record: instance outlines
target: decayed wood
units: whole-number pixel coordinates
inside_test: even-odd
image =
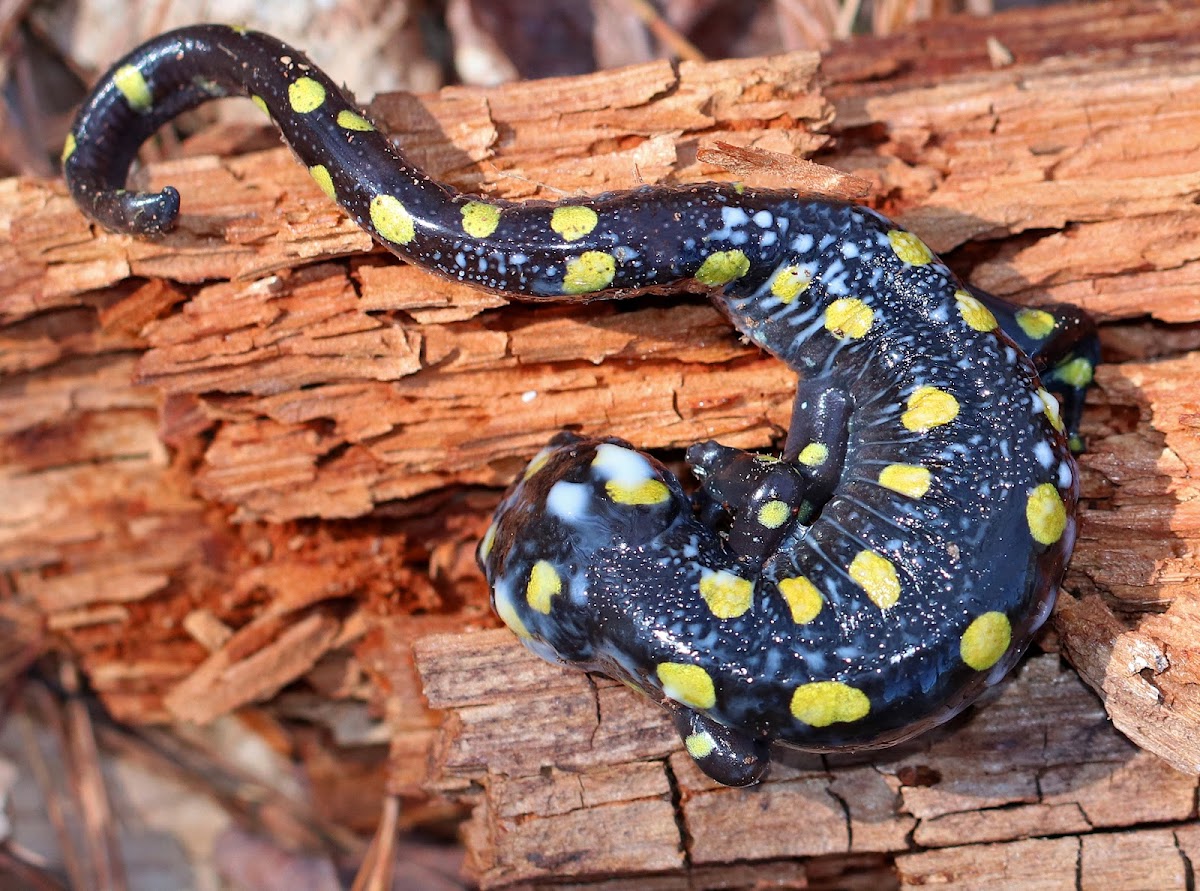
[[[472,868],[484,886],[497,887],[529,881],[690,870],[738,861],[761,862],[746,875],[764,878],[780,859],[842,855],[894,857],[902,881],[908,885],[947,884],[953,887],[1075,887],[1076,863],[1083,850],[1083,887],[1105,887],[1108,879],[1125,878],[1117,887],[1182,888],[1196,840],[1196,777],[1176,772],[1160,759],[1137,749],[1112,728],[1099,701],[1054,654],[1032,658],[987,704],[911,744],[874,755],[827,757],[788,752],[762,787],[748,790],[721,788],[698,771],[681,749],[666,713],[622,685],[549,666],[524,651],[506,631],[428,637],[418,643],[417,655],[430,705],[450,712],[438,758],[438,787],[477,798],[467,834]],[[1138,871],[1124,873],[1123,858],[1139,860]],[[1142,823],[1157,827],[1126,834]]]
[[[1085,424],[1084,511],[1079,545],[1051,639],[1103,696],[1118,729],[1192,774],[1179,774],[1123,743],[1072,674],[1049,657],[1033,660],[993,704],[911,751],[855,763],[798,760],[757,793],[713,789],[687,762],[659,712],[617,685],[560,674],[522,655],[503,634],[432,640],[420,648],[427,694],[447,715],[438,753],[439,789],[478,804],[467,835],[475,868],[489,885],[553,876],[623,880],[635,887],[730,886],[778,875],[783,857],[793,881],[835,887],[864,883],[1039,886],[1149,876],[1162,888],[1189,874],[1200,846],[1192,828],[1197,763],[1197,543],[1192,473],[1197,421],[1189,384],[1197,375],[1200,193],[1200,14],[1195,6],[1113,4],[1015,14],[840,48],[825,58],[827,89],[815,90],[810,56],[638,69],[491,91],[451,90],[429,100],[384,96],[371,109],[418,162],[459,187],[491,195],[542,197],[712,176],[697,154],[710,141],[794,155],[826,146],[819,160],[872,182],[874,203],[920,233],[975,284],[1019,300],[1078,302],[1105,320],[1106,358]],[[93,231],[53,183],[0,182],[0,500],[0,564],[12,577],[13,598],[36,603],[113,710],[126,719],[210,718],[301,678],[322,690],[321,658],[350,650],[393,727],[393,790],[412,793],[436,733],[410,662],[414,637],[490,620],[470,552],[496,496],[472,487],[503,485],[551,433],[568,424],[668,450],[707,436],[758,449],[780,439],[790,405],[790,374],[740,343],[707,306],[659,297],[631,307],[521,307],[435,280],[378,254],[281,150],[229,160],[190,158],[154,166],[148,182],[178,184],[186,202],[182,229],[158,243],[137,242]],[[1009,48],[1016,64],[993,70],[986,38]]]
[[[422,702],[408,649],[420,633],[492,620],[471,552],[497,496],[464,491],[462,484],[502,485],[548,430],[573,419],[588,388],[612,383],[584,422],[600,428],[623,414],[630,436],[671,410],[670,386],[654,388],[628,360],[657,354],[671,381],[680,382],[676,354],[700,368],[743,353],[711,310],[646,308],[631,318],[612,310],[544,310],[515,323],[478,317],[505,301],[438,281],[369,250],[370,241],[327,201],[283,149],[229,160],[189,158],[153,167],[149,182],[172,181],[188,196],[180,230],[155,243],[114,237],[87,225],[56,182],[0,182],[0,425],[0,565],[15,574],[14,598],[31,599],[82,662],[95,689],[121,719],[207,721],[304,677],[310,685],[329,654],[353,649],[393,730],[392,789],[413,794],[422,776],[435,721]],[[701,178],[715,169],[694,158],[701,138],[789,156],[818,149],[829,106],[812,87],[815,55],[681,67],[661,63],[574,80],[489,91],[448,91],[432,99],[383,98],[371,110],[377,121],[405,134],[404,149],[441,179],[491,194],[556,198],[566,190],[615,188],[668,177]],[[778,371],[756,384],[762,400],[782,408],[785,376]],[[711,378],[692,387],[692,402],[725,398]],[[489,162],[500,142],[516,147]],[[695,436],[692,420],[676,436]]]
[[[1056,619],[1057,643],[1105,699],[1117,728],[1183,771],[1134,750],[1104,720],[1086,691],[1049,656],[1031,662],[1000,699],[922,745],[920,754],[886,755],[867,764],[816,763],[818,778],[781,772],[760,792],[709,789],[698,797],[688,779],[696,777],[661,714],[646,728],[644,706],[625,689],[603,683],[563,691],[529,660],[537,680],[530,685],[506,648],[495,665],[512,688],[490,699],[442,661],[448,657],[487,675],[486,652],[504,646],[499,639],[423,643],[422,668],[431,700],[450,709],[438,773],[446,787],[479,790],[469,838],[476,872],[485,884],[502,885],[569,875],[609,876],[614,849],[626,852],[623,876],[663,869],[664,850],[699,887],[701,865],[726,858],[773,864],[783,857],[826,855],[811,866],[852,850],[886,855],[903,886],[1189,888],[1196,862],[1197,682],[1196,523],[1191,520],[1198,416],[1191,384],[1200,368],[1195,331],[1200,219],[1194,208],[1200,82],[1190,54],[1124,54],[1112,33],[1109,51],[1097,58],[1061,58],[929,84],[909,75],[903,86],[836,84],[835,136],[886,128],[891,138],[835,156],[836,165],[877,179],[877,195],[893,196],[884,206],[945,251],[972,241],[972,281],[1018,300],[1063,300],[1085,305],[1104,320],[1107,357],[1085,426],[1091,452],[1083,457],[1085,509],[1080,542]],[[1055,13],[1041,15],[1009,41],[1018,49],[1044,38],[1066,44],[1080,21],[1068,10],[1066,28],[1045,27]],[[629,845],[625,831],[636,813],[646,836],[661,840],[648,852]],[[592,779],[629,793],[618,800],[588,797]],[[1196,12],[1184,10],[1176,21],[1181,35]],[[796,793],[774,824],[775,802]],[[856,823],[855,806],[871,815]],[[580,826],[593,828],[584,845]]]

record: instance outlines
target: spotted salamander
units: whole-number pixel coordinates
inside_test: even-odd
[[[344,92],[299,52],[267,35],[224,26],[198,26],[167,33],[134,50],[103,77],[78,115],[62,155],[69,190],[88,217],[115,231],[151,237],[171,228],[179,210],[178,191],[126,192],[126,174],[140,144],[169,119],[216,96],[247,95],[272,117],[317,184],[385,248],[440,275],[526,299],[577,300],[700,287],[748,340],[787,363],[799,377],[790,429],[779,455],[759,455],[707,442],[686,452],[699,486],[690,494],[662,463],[619,440],[561,434],[534,459],[502,502],[478,552],[498,615],[530,649],[547,659],[618,678],[666,706],[698,766],[722,784],[747,785],[764,775],[773,741],[818,752],[890,745],[949,719],[1012,668],[1049,612],[1075,538],[1078,477],[1071,446],[1097,354],[1094,327],[1072,308],[1021,309],[965,287],[921,241],[872,210],[784,191],[761,191],[720,184],[649,188],[552,203],[512,203],[459,196],[406,161]]]

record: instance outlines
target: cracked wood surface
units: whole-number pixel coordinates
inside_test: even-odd
[[[1152,875],[1168,888],[1194,864],[1197,842],[1182,802],[1200,763],[1196,485],[1195,347],[1200,346],[1200,12],[1194,4],[1076,6],[926,26],[899,38],[853,41],[824,57],[825,89],[815,88],[811,55],[681,66],[655,64],[578,79],[376,100],[371,110],[421,165],[460,188],[492,195],[545,197],[712,176],[699,146],[723,142],[787,154],[806,153],[872,183],[872,203],[918,232],[974,284],[1018,300],[1078,302],[1102,318],[1106,360],[1085,423],[1082,533],[1050,640],[1104,698],[1116,728],[1192,775],[1178,775],[1127,747],[1094,710],[1069,741],[1010,755],[1051,760],[992,771],[989,739],[969,732],[1009,696],[1057,716],[1065,707],[1037,684],[1089,701],[1070,675],[1037,659],[998,702],[929,750],[950,762],[880,765],[800,765],[751,801],[764,812],[791,795],[781,831],[758,831],[727,793],[699,786],[657,712],[600,681],[574,713],[554,707],[507,730],[518,738],[443,767],[442,789],[482,800],[467,834],[478,869],[492,885],[558,869],[591,879],[660,873],[662,887],[730,885],[785,874],[814,886],[919,885],[1045,887]],[[184,196],[184,226],[158,243],[137,242],[93,231],[70,206],[59,183],[0,182],[0,475],[0,560],[13,596],[38,605],[113,711],[127,720],[210,719],[300,679],[330,694],[376,697],[393,731],[392,786],[414,795],[436,733],[411,662],[412,641],[424,633],[492,623],[470,551],[502,486],[554,431],[568,424],[668,450],[711,436],[748,448],[771,448],[786,429],[791,375],[741,344],[713,311],[692,298],[654,298],[626,305],[518,306],[425,276],[378,253],[282,150],[234,158],[190,157],[152,166],[149,182],[178,184]],[[606,738],[604,751],[559,760],[600,703],[634,723]],[[331,689],[317,676],[322,657],[349,653],[364,683]],[[539,831],[558,810],[573,822],[561,854]],[[512,651],[493,682],[509,693],[528,666]],[[441,754],[454,753],[466,708],[451,707]],[[1014,52],[1016,64],[993,70],[985,49],[990,36]],[[607,862],[586,857],[605,831],[625,840]],[[489,705],[493,716],[517,705],[512,696]]]
[[[826,756],[780,751],[768,782],[749,790],[722,788],[701,773],[682,750],[666,712],[620,684],[547,665],[526,652],[506,630],[429,637],[418,642],[417,658],[430,704],[448,712],[437,757],[436,788],[469,798],[475,808],[466,832],[472,871],[486,888],[533,881],[677,871],[691,877],[663,887],[711,887],[702,870],[745,860],[741,881],[766,880],[783,860],[817,857],[814,884],[822,884],[835,863],[833,888],[867,877],[887,885],[888,870],[869,871],[872,856],[892,858],[902,886],[947,884],[951,887],[1075,888],[1080,857],[1082,887],[1183,888],[1200,852],[1200,825],[1196,824],[1197,779],[1138,749],[1112,728],[1100,703],[1075,674],[1053,654],[1028,659],[1013,679],[953,723],[894,750],[857,756]]]

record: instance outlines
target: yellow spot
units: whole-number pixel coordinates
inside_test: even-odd
[[[992,312],[980,301],[965,290],[959,289],[955,293],[958,310],[965,323],[972,329],[982,332],[990,332],[998,327],[998,323]]]
[[[77,142],[74,133],[69,132],[64,142],[61,157],[61,161],[64,165],[77,148]]]
[[[611,285],[615,274],[616,262],[612,255],[598,251],[586,251],[581,256],[568,262],[563,282],[563,289],[565,294],[575,294],[590,293],[602,290]]]
[[[543,448],[529,462],[524,471],[522,479],[526,481],[544,467],[552,453],[552,449],[548,448]]]
[[[745,184],[739,181],[733,183],[733,187],[735,192],[739,195],[743,195],[746,189]]]
[[[302,77],[289,84],[288,91],[289,103],[292,110],[299,114],[304,114],[314,111],[323,104],[326,96],[325,88],[317,81],[309,77]]]
[[[778,582],[778,587],[790,609],[793,620],[798,624],[807,624],[817,617],[823,607],[824,599],[816,587],[804,576],[783,579]]]
[[[1052,332],[1055,326],[1055,319],[1052,314],[1043,310],[1031,309],[1021,309],[1014,315],[1018,324],[1028,337],[1037,340],[1044,339]]]
[[[750,608],[753,598],[753,583],[724,570],[714,571],[703,569],[698,589],[715,617],[722,619],[736,618],[742,615]]]
[[[141,112],[148,110],[152,104],[152,96],[148,85],[142,73],[131,65],[126,65],[119,68],[113,75],[113,81],[119,91],[134,110]]]
[[[322,165],[316,165],[309,168],[310,174],[314,180],[325,194],[331,199],[336,200],[335,189],[328,169]]]
[[[567,241],[575,241],[592,232],[598,224],[598,216],[594,210],[588,207],[573,205],[555,207],[551,217],[550,228]]]
[[[903,464],[890,464],[879,473],[878,482],[884,487],[914,499],[921,499],[928,491],[931,480],[931,474],[928,469],[920,466]]]
[[[605,490],[611,500],[616,503],[630,506],[659,504],[669,500],[669,490],[665,483],[656,479],[648,479],[638,482],[628,482],[614,479],[605,482]]]
[[[1065,529],[1067,521],[1066,509],[1055,486],[1050,483],[1043,483],[1035,488],[1028,497],[1026,508],[1026,517],[1033,539],[1044,545],[1052,545],[1059,540]]]
[[[266,115],[270,116],[270,111],[265,101],[258,95],[251,95],[251,100],[255,106],[259,108]]]
[[[881,609],[888,609],[899,601],[900,587],[895,567],[889,560],[871,550],[863,550],[858,553],[852,561],[848,569],[849,576],[863,588],[870,600]]]
[[[1064,424],[1060,415],[1058,402],[1056,397],[1044,388],[1039,388],[1037,394],[1043,404],[1043,409],[1044,413],[1049,420],[1054,429],[1060,432],[1064,432]]]
[[[960,653],[964,662],[973,669],[980,671],[988,669],[995,665],[1008,649],[1011,641],[1011,624],[1006,615],[1000,612],[991,611],[983,614],[973,620],[964,633],[960,645]]]
[[[1068,385],[1079,388],[1085,387],[1092,382],[1094,370],[1090,361],[1082,357],[1078,357],[1057,367],[1054,371],[1054,378]]]
[[[749,260],[741,250],[735,250],[714,252],[707,257],[695,274],[694,278],[701,283],[708,286],[717,286],[726,284],[746,274],[749,270],[750,264]]]
[[[352,131],[363,132],[370,132],[375,129],[371,122],[361,115],[348,109],[344,109],[338,112],[336,119],[337,125],[343,129]]]
[[[788,304],[792,303],[798,295],[807,290],[811,283],[811,276],[809,272],[795,265],[791,265],[779,270],[772,281],[771,288],[772,295],[779,299],[781,303]]]
[[[715,750],[716,744],[712,736],[707,732],[691,733],[685,740],[685,747],[688,752],[694,759],[699,760],[705,758]]]
[[[827,461],[829,454],[828,447],[822,443],[810,443],[803,448],[797,458],[799,462],[807,466],[814,467],[822,465]]]
[[[896,255],[903,261],[911,265],[924,265],[930,263],[933,258],[932,252],[919,238],[911,233],[896,229],[888,231],[887,236]]]
[[[958,401],[948,392],[931,386],[920,386],[908,397],[907,408],[901,418],[904,428],[914,432],[924,432],[932,428],[949,423],[957,417],[960,407]]]
[[[825,727],[835,723],[859,721],[870,712],[870,702],[862,691],[837,681],[819,681],[802,685],[794,691],[791,702],[791,713],[799,721],[813,727]]]
[[[381,194],[372,199],[369,210],[370,219],[378,234],[387,241],[403,245],[408,244],[413,238],[415,234],[413,218],[401,202],[393,196]]]
[[[544,560],[539,560],[532,568],[529,581],[526,590],[526,598],[531,608],[543,614],[549,614],[551,606],[551,598],[555,595],[560,594],[562,589],[562,582],[558,573],[550,563]]]
[[[657,666],[657,675],[665,696],[686,706],[697,709],[708,709],[713,707],[716,701],[714,684],[711,678],[703,668],[693,664],[662,663]]]
[[[485,238],[493,234],[498,227],[500,221],[501,211],[499,207],[481,202],[471,201],[461,207],[462,229],[469,235],[475,238]]]
[[[834,301],[825,311],[825,324],[827,330],[839,337],[854,339],[858,339],[866,335],[871,329],[874,318],[874,311],[862,301],[855,298],[845,298]]]
[[[783,525],[789,517],[791,512],[789,506],[781,500],[771,500],[764,504],[759,510],[757,517],[759,524],[768,529],[776,529]]]
[[[517,612],[512,602],[506,597],[496,597],[494,601],[496,613],[508,628],[519,637],[527,639],[532,636]]]
[[[492,522],[486,531],[481,541],[479,549],[480,559],[485,560],[489,557],[494,544],[497,532],[497,528],[496,523]]]

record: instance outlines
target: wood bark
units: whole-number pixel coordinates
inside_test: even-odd
[[[466,837],[475,874],[488,886],[548,880],[636,887],[734,887],[767,880],[816,887],[1188,887],[1200,849],[1195,806],[1200,747],[1200,517],[1196,499],[1200,285],[1200,7],[1116,2],[933,24],[896,39],[849,42],[818,59],[808,55],[674,66],[661,63],[581,78],[376,100],[370,111],[419,164],[460,189],[505,197],[549,197],[722,176],[699,153],[709,143],[806,155],[872,183],[870,202],[918,233],[974,285],[1021,302],[1076,302],[1102,320],[1105,358],[1084,424],[1082,533],[1045,648],[989,704],[909,748],[870,759],[793,757],[758,791],[716,789],[690,766],[662,713],[619,686],[541,665],[500,631],[460,632],[493,624],[471,551],[503,484],[561,426],[619,435],[667,454],[709,436],[746,448],[776,447],[787,423],[792,375],[739,341],[711,308],[685,297],[568,307],[520,306],[433,279],[376,251],[281,149],[235,158],[196,156],[152,165],[147,182],[179,185],[186,205],[181,229],[153,244],[102,234],[79,217],[58,183],[10,179],[0,193],[0,551],[10,601],[34,605],[119,718],[208,720],[302,682],[325,697],[373,699],[392,730],[391,787],[415,797],[431,752],[438,793],[475,806]],[[772,186],[783,165],[767,164],[757,177]]]

